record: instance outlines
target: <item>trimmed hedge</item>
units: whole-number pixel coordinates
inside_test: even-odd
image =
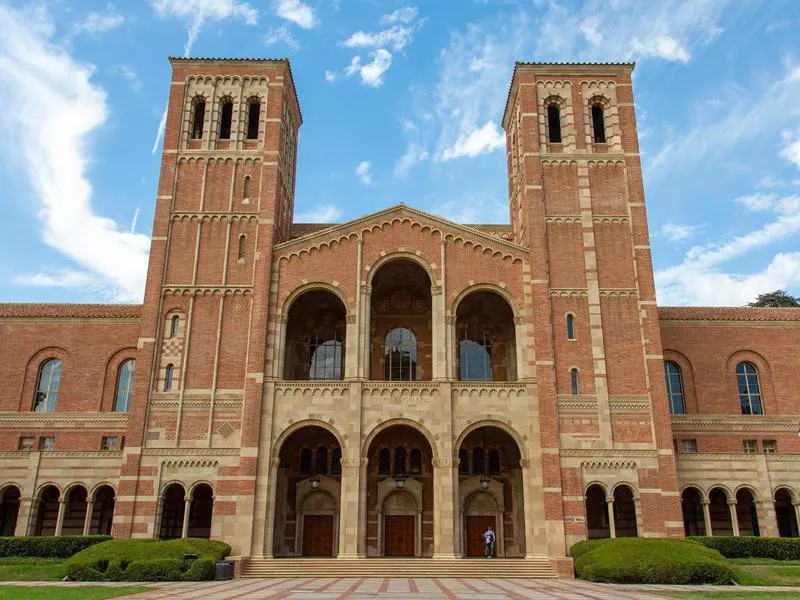
[[[610,541],[609,537],[604,539],[586,540],[577,543],[570,547],[569,554],[572,558],[577,560],[579,557],[588,552],[595,549],[597,546],[602,545]]]
[[[692,537],[688,539],[718,551],[727,558],[745,558],[752,557],[767,558],[779,560],[800,560],[800,538],[782,538],[745,536],[739,537],[729,536],[719,537]]]
[[[88,536],[36,536],[0,537],[0,557],[13,556],[27,556],[47,558],[68,558],[81,551],[93,545],[111,540],[111,536],[105,535],[90,535]]]
[[[72,579],[83,581],[196,581],[213,579],[215,571],[215,562],[227,556],[231,551],[231,547],[223,542],[200,539],[187,538],[165,541],[153,539],[117,539],[93,546],[75,555],[66,562],[65,574]],[[194,560],[184,560],[183,553],[193,553],[199,556]]]
[[[734,572],[720,552],[690,541],[675,539],[631,538],[599,540],[587,549],[585,541],[575,544],[569,551],[574,557],[576,553],[575,568],[578,578],[590,581],[611,583],[664,584],[729,584]]]

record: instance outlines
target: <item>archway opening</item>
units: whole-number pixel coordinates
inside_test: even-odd
[[[189,516],[188,533],[188,537],[210,539],[213,511],[213,491],[210,485],[202,483],[195,486],[192,491]]]
[[[88,492],[82,485],[76,485],[69,490],[66,497],[66,503],[62,528],[61,535],[82,535],[84,529],[87,506]]]
[[[292,304],[289,310],[287,322],[284,367],[284,378],[288,380],[341,380],[344,376],[345,342],[346,330],[346,308],[340,299],[332,292],[325,290],[311,290],[300,295]]]
[[[20,498],[21,494],[18,487],[12,485],[5,487],[0,498],[0,536],[13,536],[15,533],[20,505]]]
[[[736,512],[740,536],[760,536],[760,532],[756,504],[754,496],[752,491],[746,488],[742,488],[737,491],[736,496]]]
[[[366,549],[367,556],[432,556],[434,549],[433,524],[433,472],[432,465],[433,451],[425,435],[417,429],[409,425],[397,424],[388,427],[379,432],[371,442],[367,451],[368,461],[366,509],[367,513]]]
[[[681,495],[681,503],[684,522],[685,536],[707,536],[703,511],[703,502],[701,493],[695,488],[686,488]]]
[[[56,525],[58,516],[60,492],[55,486],[45,486],[39,493],[37,500],[37,506],[36,519],[34,523],[33,535],[38,536],[48,536],[55,535]]]
[[[733,528],[731,520],[731,513],[726,492],[720,488],[713,488],[709,494],[709,507],[712,535],[717,536],[729,536],[733,535]]]
[[[610,527],[608,515],[608,509],[606,493],[602,486],[594,484],[586,489],[585,499],[587,539],[601,539],[610,537]]]
[[[614,513],[615,537],[638,537],[638,532],[636,514],[636,508],[632,489],[627,485],[618,485],[614,490]]]
[[[172,483],[165,490],[163,494],[161,515],[159,531],[159,537],[162,539],[174,539],[182,537],[183,524],[185,511],[185,499],[186,495],[184,487],[180,484],[176,483]]]
[[[796,513],[791,493],[787,488],[780,488],[775,492],[774,499],[774,504],[779,534],[780,537],[800,537],[798,533],[798,525]]]
[[[111,535],[115,505],[115,493],[113,488],[108,485],[103,485],[95,490],[92,517],[90,525],[89,533],[107,535]]]
[[[506,299],[496,292],[480,290],[468,294],[458,305],[456,313],[456,327],[458,378],[463,381],[516,381],[517,375],[515,340],[515,329],[513,312]]]
[[[336,437],[324,427],[312,425],[295,430],[283,443],[280,449],[276,483],[276,497],[274,523],[273,556],[293,557],[298,556],[334,556],[338,555],[340,493],[341,489],[341,447]]]
[[[487,527],[491,527],[495,534],[494,554],[501,557],[517,557],[525,555],[525,523],[523,479],[521,467],[521,453],[518,444],[510,434],[499,427],[489,425],[474,429],[465,436],[458,450],[459,464],[458,468],[459,506],[462,515],[461,542],[461,553],[467,556],[483,556],[485,549],[483,536]]]
[[[369,359],[371,380],[406,381],[431,380],[432,374],[431,281],[426,271],[416,262],[405,259],[397,259],[382,265],[375,274],[372,280]]]

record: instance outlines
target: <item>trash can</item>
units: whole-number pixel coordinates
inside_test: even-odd
[[[234,573],[234,566],[232,561],[226,561],[217,561],[215,564],[215,580],[220,581],[225,580],[229,580],[233,579]]]

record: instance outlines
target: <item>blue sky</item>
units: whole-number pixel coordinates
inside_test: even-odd
[[[295,221],[343,221],[401,202],[463,222],[508,222],[503,136],[499,125],[514,61],[636,60],[634,83],[659,304],[741,305],[767,289],[785,288],[800,294],[800,4],[797,0],[675,1],[419,0],[415,3],[392,0],[171,0],[0,2],[0,171],[4,217],[0,222],[0,301],[141,301],[160,158],[159,129],[169,85],[168,55],[290,58],[304,116],[300,137]]]

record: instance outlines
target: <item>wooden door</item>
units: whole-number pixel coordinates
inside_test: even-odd
[[[333,515],[303,515],[303,539],[302,556],[333,556]]]
[[[393,516],[387,515],[385,518],[385,530],[384,534],[385,544],[385,556],[414,556],[415,540],[415,518],[413,515],[409,516]]]
[[[487,527],[492,527],[496,535],[495,516],[466,516],[466,534],[467,538],[466,543],[467,556],[472,557],[485,556],[485,543],[483,538],[483,534]],[[495,547],[494,554],[497,554],[496,548],[497,540],[495,537]]]

